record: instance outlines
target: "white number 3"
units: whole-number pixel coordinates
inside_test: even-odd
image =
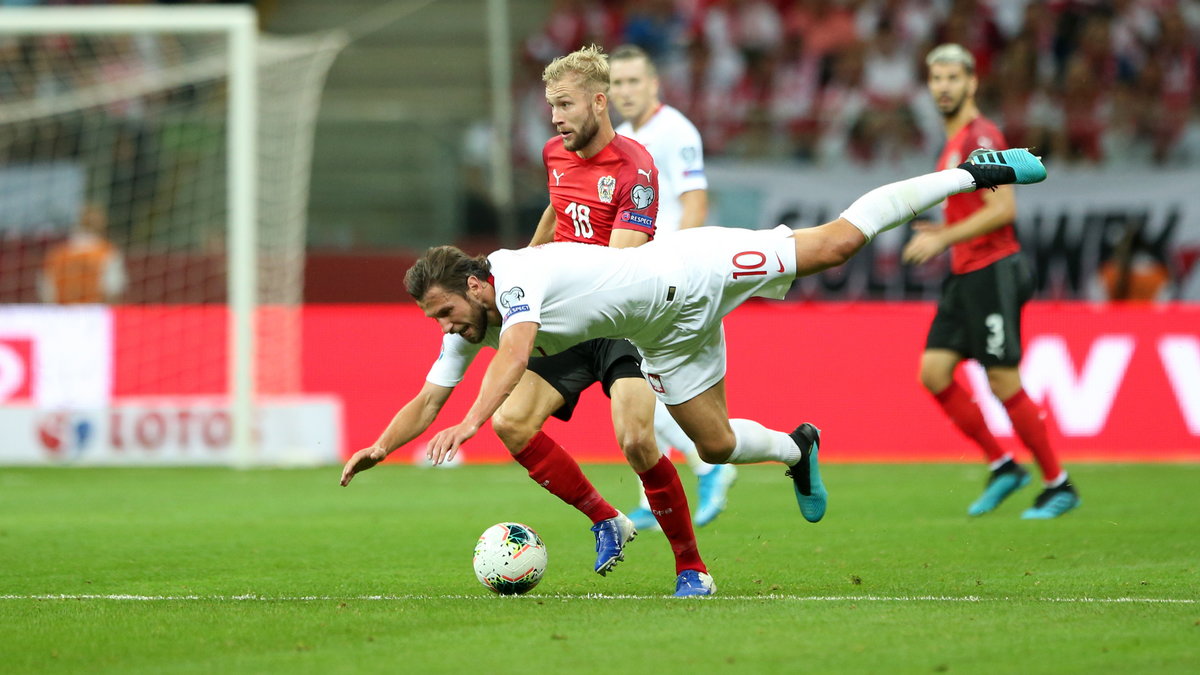
[[[987,352],[992,355],[998,358],[1004,358],[1005,348],[1004,321],[1000,314],[992,313],[985,318],[985,324],[989,330],[989,334],[987,338]]]

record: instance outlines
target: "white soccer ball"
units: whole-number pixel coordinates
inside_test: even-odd
[[[480,582],[494,592],[504,595],[522,594],[532,589],[540,582],[547,566],[547,551],[543,542],[533,529],[520,523],[504,522],[492,526],[483,532],[475,546],[473,560],[474,571]]]

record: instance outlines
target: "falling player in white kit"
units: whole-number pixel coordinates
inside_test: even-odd
[[[704,596],[715,592],[715,584],[700,553],[683,484],[673,463],[658,450],[653,426],[656,398],[640,370],[640,355],[627,339],[598,339],[580,343],[556,354],[531,356],[520,382],[492,418],[492,430],[536,484],[589,519],[595,542],[595,572],[606,576],[624,557],[625,546],[637,536],[636,524],[606,501],[568,451],[542,428],[550,416],[570,421],[581,394],[596,383],[610,400],[614,438],[647,495],[656,529],[661,530],[674,558],[676,597]],[[639,143],[616,134],[608,114],[609,66],[607,54],[593,45],[555,59],[542,71],[550,117],[557,132],[542,148],[549,202],[529,245],[563,240],[619,248],[639,245],[653,238],[658,208],[658,172],[649,153]],[[389,426],[375,444],[390,448],[403,444],[425,431],[462,377],[476,351],[458,335],[444,335],[442,352],[417,395],[397,413],[400,421]]]
[[[1046,172],[1038,158],[1021,148],[973,156],[958,167],[886,185],[859,198],[836,220],[814,228],[792,230],[784,226],[764,231],[711,227],[693,229],[637,247],[620,249],[560,242],[473,259],[451,245],[430,249],[406,272],[406,289],[445,333],[458,335],[473,345],[487,344],[497,348],[476,399],[461,422],[434,435],[426,450],[434,464],[453,458],[462,444],[474,436],[516,386],[534,349],[549,354],[593,338],[627,338],[638,348],[647,380],[707,462],[740,464],[776,461],[786,464],[803,518],[813,523],[824,518],[828,496],[818,468],[819,429],[805,422],[789,434],[767,428],[752,420],[729,419],[724,386],[725,352],[722,317],[752,296],[781,298],[796,278],[845,263],[880,232],[898,226],[951,195],[1013,183],[1028,184],[1045,180]],[[343,466],[342,484],[384,459],[395,448],[389,443],[359,450]]]
[[[679,111],[659,100],[659,81],[655,65],[644,50],[634,45],[623,45],[610,54],[611,99],[626,120],[615,131],[639,142],[650,152],[658,169],[659,200],[656,236],[661,237],[680,230],[703,226],[707,215],[707,181],[704,171],[703,148],[699,130]],[[683,453],[689,467],[698,478],[698,502],[692,519],[696,526],[703,526],[713,521],[726,508],[728,492],[738,473],[732,464],[712,465],[700,459],[695,446],[673,419],[660,399],[657,403],[654,421],[657,445],[666,456],[672,447]],[[640,491],[640,506],[627,515],[639,530],[656,529],[657,523],[643,487]]]

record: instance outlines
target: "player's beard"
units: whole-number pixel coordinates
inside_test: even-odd
[[[471,298],[467,297],[468,302],[471,307],[471,320],[469,323],[470,334],[465,331],[458,333],[462,338],[473,344],[477,344],[481,343],[485,336],[489,326],[489,321],[486,305]]]
[[[589,110],[589,116],[583,123],[580,128],[575,131],[571,140],[564,139],[564,148],[569,151],[577,151],[588,146],[598,133],[599,127],[597,116],[593,112]]]
[[[967,99],[967,94],[964,92],[956,97],[952,93],[950,96],[951,101],[948,107],[943,107],[941,102],[936,103],[939,111],[945,119],[951,119],[958,115]]]

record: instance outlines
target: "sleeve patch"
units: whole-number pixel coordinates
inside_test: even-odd
[[[623,211],[620,216],[621,221],[649,229],[654,227],[654,219],[644,214],[627,211]]]
[[[524,298],[525,292],[521,287],[517,286],[510,289],[500,294],[498,299],[499,303],[502,307],[509,308],[518,301]]]
[[[631,197],[636,208],[640,210],[648,207],[654,202],[655,196],[655,191],[652,187],[644,185],[635,185],[631,192]]]

